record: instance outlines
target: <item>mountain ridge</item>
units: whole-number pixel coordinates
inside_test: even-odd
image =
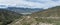
[[[35,9],[29,8],[25,8],[13,7],[9,7],[6,9],[19,13],[28,13],[26,14],[31,13],[32,13],[44,10],[45,9],[40,8],[42,9],[36,8]]]
[[[57,13],[58,15],[60,8],[59,9],[60,6],[56,6],[56,7],[49,8],[41,11],[39,12],[34,13],[36,14],[33,13],[35,17],[37,13],[37,17],[38,15],[42,15],[42,18],[45,14],[47,18],[48,17],[50,17],[46,15],[51,15],[49,16],[53,15],[54,12],[55,15],[53,16],[56,16]],[[56,13],[56,14],[55,14],[55,13]]]

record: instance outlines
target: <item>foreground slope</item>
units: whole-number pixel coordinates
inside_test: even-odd
[[[4,9],[0,9],[0,25],[5,25],[9,24],[15,20],[19,18],[21,18],[22,14],[15,13],[15,12]]]

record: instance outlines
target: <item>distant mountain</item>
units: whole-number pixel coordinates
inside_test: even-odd
[[[1,5],[0,3],[0,8],[6,8],[8,6],[4,5]]]
[[[23,17],[21,17],[22,15],[23,14],[19,14],[15,12],[4,9],[1,8],[0,11],[0,25],[5,25],[9,24],[15,20]]]
[[[23,13],[28,14],[30,14],[36,12],[44,10],[41,8],[42,9],[36,8],[35,9],[29,8],[25,8],[13,7],[8,7],[7,9],[15,12],[25,14]]]

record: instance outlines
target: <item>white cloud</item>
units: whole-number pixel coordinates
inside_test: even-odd
[[[55,6],[59,6],[60,4],[60,0],[55,1],[57,0],[0,0],[0,5],[3,5],[1,4],[11,6],[23,7],[34,8],[47,8]]]

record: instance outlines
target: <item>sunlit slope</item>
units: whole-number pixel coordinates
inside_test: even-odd
[[[40,17],[52,17],[50,16],[55,17],[60,17],[60,6],[55,6],[57,7],[53,7],[42,11],[34,13],[30,16],[35,17],[37,16]]]

